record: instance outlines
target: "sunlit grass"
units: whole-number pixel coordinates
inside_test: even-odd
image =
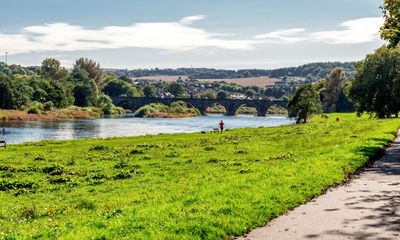
[[[0,238],[18,238],[110,239],[114,238],[137,239],[216,239],[245,233],[250,229],[264,224],[273,218],[321,193],[328,187],[341,182],[351,173],[361,166],[394,137],[400,121],[396,119],[380,120],[357,117],[353,114],[331,114],[327,120],[316,116],[309,124],[276,127],[232,130],[222,133],[160,135],[100,140],[48,141],[19,145],[11,145],[5,150],[0,150]],[[341,121],[334,120],[338,115]]]

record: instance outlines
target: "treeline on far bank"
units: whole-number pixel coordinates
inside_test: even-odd
[[[111,99],[112,97],[124,94],[128,96],[140,96],[139,90],[130,83],[124,81],[110,74],[104,74],[98,63],[92,60],[85,58],[77,59],[71,72],[60,66],[60,61],[50,58],[44,60],[41,66],[33,71],[29,69],[15,65],[8,66],[2,65],[3,70],[0,74],[0,109],[14,109],[25,110],[29,113],[38,113],[42,111],[49,111],[55,108],[63,109],[72,106],[91,108],[95,108],[106,114],[117,113],[123,113],[124,109],[114,106]]]

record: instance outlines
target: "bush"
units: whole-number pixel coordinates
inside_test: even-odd
[[[54,106],[54,103],[52,101],[48,101],[43,104],[43,108],[45,111],[49,111],[53,110]]]
[[[27,113],[32,114],[40,114],[40,113],[44,108],[42,103],[34,101],[29,104],[27,109]]]
[[[135,111],[134,116],[137,117],[148,117],[158,113],[181,114],[191,114],[195,116],[197,116],[201,114],[199,110],[193,107],[189,107],[185,102],[181,101],[177,101],[177,102],[172,103],[170,107],[160,103],[153,103],[142,107]]]

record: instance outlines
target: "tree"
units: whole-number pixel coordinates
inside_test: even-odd
[[[217,97],[214,92],[210,91],[206,91],[204,92],[203,92],[199,94],[199,98],[204,99],[216,99]]]
[[[100,68],[100,64],[95,61],[91,59],[85,58],[80,58],[75,61],[74,69],[83,69],[88,73],[88,77],[95,80],[95,81],[98,86],[100,85],[100,81],[102,77],[102,69]]]
[[[53,58],[45,58],[47,59],[43,60],[41,67],[38,70],[39,75],[40,75],[45,78],[47,78],[53,81],[66,77],[68,73],[66,70],[67,69],[62,68],[60,62],[57,60]]]
[[[254,98],[256,95],[257,94],[255,90],[253,89],[248,89],[247,91],[246,89],[245,95],[250,98]]]
[[[17,109],[27,105],[31,99],[33,90],[30,86],[23,81],[15,81],[10,77],[4,74],[0,74],[0,108],[9,109]]]
[[[96,105],[97,98],[97,94],[96,93],[90,85],[88,84],[81,83],[81,84],[76,85],[73,90],[73,94],[75,99],[74,104],[77,106],[84,107]]]
[[[389,117],[397,114],[400,110],[400,47],[392,48],[384,46],[377,50],[372,54],[368,55],[364,60],[357,65],[357,73],[354,80],[351,82],[351,86],[349,90],[349,96],[355,105],[359,114],[366,112],[373,114],[380,118]]]
[[[183,96],[185,92],[185,88],[182,85],[182,84],[175,82],[171,83],[168,87],[168,92],[169,92],[175,96],[176,97],[181,97]]]
[[[114,107],[113,103],[110,97],[104,94],[101,94],[98,98],[96,102],[96,107],[100,108],[103,112],[103,113],[107,114],[111,114]]]
[[[380,30],[381,38],[389,42],[389,47],[394,47],[398,45],[400,41],[400,0],[384,0],[384,2],[381,8],[384,15],[385,20],[383,25]]]
[[[149,86],[145,86],[143,89],[143,93],[145,97],[156,97],[156,90],[154,86],[147,85]]]
[[[341,68],[336,68],[329,74],[331,75],[327,76],[325,84],[326,84],[323,99],[323,108],[325,112],[335,112],[336,110],[336,105],[339,99],[339,95],[341,92],[346,81],[346,76],[344,70]]]
[[[289,117],[296,118],[296,123],[302,122],[306,123],[308,118],[310,115],[319,113],[322,111],[321,104],[318,93],[312,84],[307,84],[300,86],[294,95],[289,101],[288,105],[288,109]]]
[[[224,91],[219,91],[217,94],[217,99],[226,99],[227,97],[227,93]]]
[[[130,97],[136,96],[140,96],[138,91],[133,85],[123,81],[119,79],[115,79],[113,80],[107,82],[107,83],[102,90],[104,93],[111,97],[116,97],[122,95],[126,95]]]

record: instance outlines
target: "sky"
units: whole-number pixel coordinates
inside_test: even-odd
[[[231,69],[256,68],[269,69],[322,61],[354,61],[363,59],[366,55],[385,43],[379,39],[379,28],[383,21],[379,7],[383,0],[200,0],[67,0],[0,0],[1,5],[0,24],[0,61],[5,61],[5,52],[8,52],[8,64],[39,65],[43,59],[51,57],[60,60],[62,65],[69,68],[78,57],[87,57],[96,60],[105,68],[118,68],[122,69],[149,68],[205,67]]]

